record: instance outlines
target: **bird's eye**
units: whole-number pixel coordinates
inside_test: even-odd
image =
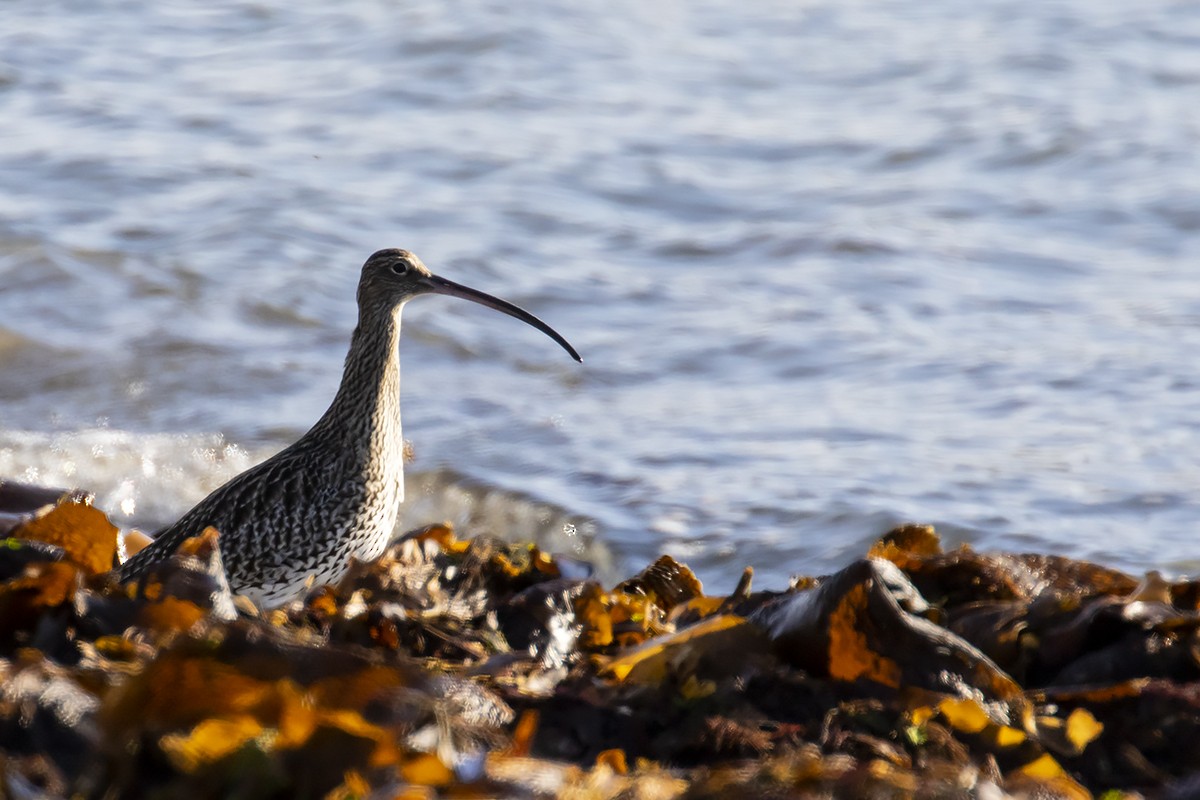
[[[407,273],[409,268],[407,262],[402,261],[392,262],[391,268],[394,273],[398,275],[403,275]]]

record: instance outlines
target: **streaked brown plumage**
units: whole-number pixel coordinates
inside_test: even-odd
[[[221,486],[157,536],[154,542],[121,567],[122,580],[138,578],[150,564],[170,555],[183,540],[211,525],[219,530],[222,553],[231,588],[267,606],[293,597],[313,575],[318,583],[338,580],[351,558],[373,559],[383,552],[393,531],[403,496],[403,453],[399,401],[399,342],[401,310],[406,302],[419,294],[438,293],[469,299],[521,319],[555,339],[575,360],[581,360],[570,344],[547,325],[514,305],[433,275],[416,256],[404,250],[390,249],[374,253],[363,266],[358,288],[359,315],[337,395],[321,419],[297,442]]]

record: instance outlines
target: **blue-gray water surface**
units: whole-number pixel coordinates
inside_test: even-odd
[[[0,8],[0,476],[87,487],[122,526],[164,523],[229,476],[301,435],[333,396],[354,319],[353,289],[361,261],[381,246],[409,247],[438,273],[522,304],[558,328],[585,356],[581,367],[539,333],[476,305],[425,297],[406,308],[402,349],[405,434],[415,445],[405,525],[450,516],[597,557],[592,541],[610,548],[625,569],[664,551],[688,561],[712,589],[729,589],[744,565],[756,566],[758,587],[838,567],[897,521],[933,522],[951,543],[1089,557],[1132,570],[1200,570],[1200,5],[1160,0],[742,2],[384,2],[12,2]]]

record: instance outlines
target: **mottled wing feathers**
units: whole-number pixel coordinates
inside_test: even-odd
[[[299,543],[314,534],[323,538],[330,536],[330,525],[340,510],[332,506],[352,503],[352,497],[337,498],[338,494],[348,494],[333,485],[329,458],[317,458],[306,448],[293,446],[230,480],[161,532],[152,544],[124,565],[121,576],[126,579],[138,576],[151,562],[167,557],[186,539],[197,535],[210,525],[222,533],[221,543],[225,565],[232,585],[236,589],[243,578],[272,566],[281,567],[307,550]]]

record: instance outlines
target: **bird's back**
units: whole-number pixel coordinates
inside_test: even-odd
[[[402,477],[356,456],[353,447],[340,449],[308,436],[221,486],[156,537],[155,541],[123,566],[122,578],[138,577],[150,563],[169,556],[185,539],[197,535],[210,526],[219,530],[222,555],[232,590],[264,603],[293,596],[313,576],[318,583],[337,580],[351,557],[372,558],[381,553],[392,533],[402,496]]]

